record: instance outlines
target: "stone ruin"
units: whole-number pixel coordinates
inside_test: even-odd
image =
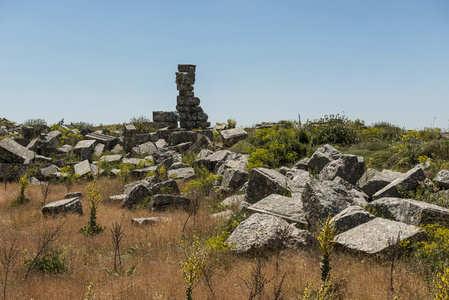
[[[176,107],[177,111],[153,111],[153,124],[157,127],[162,128],[167,127],[171,129],[178,127],[178,121],[180,121],[180,127],[188,130],[198,128],[205,128],[210,127],[210,122],[208,122],[208,115],[203,110],[200,105],[200,100],[198,97],[194,97],[194,89],[193,85],[195,82],[195,73],[196,65],[180,64],[178,66],[178,72],[176,72],[176,82],[179,93],[177,97],[177,105]]]

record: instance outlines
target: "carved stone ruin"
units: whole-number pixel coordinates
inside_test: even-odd
[[[204,128],[210,127],[210,122],[208,122],[208,115],[203,110],[200,105],[200,100],[198,97],[194,97],[194,89],[193,85],[195,82],[195,71],[196,65],[178,64],[178,72],[176,72],[176,79],[177,89],[179,92],[179,96],[177,96],[177,105],[176,107],[177,111],[153,111],[153,117],[154,125],[161,128],[164,127],[173,128],[177,128],[177,121],[180,120],[180,127],[185,129]]]

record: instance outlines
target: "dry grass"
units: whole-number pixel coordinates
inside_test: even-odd
[[[8,207],[18,194],[18,184],[8,184],[6,192],[1,185],[0,194],[0,248],[17,234],[21,252],[19,261],[16,265],[8,283],[8,299],[82,299],[90,283],[94,285],[93,289],[97,299],[185,299],[185,293],[179,264],[181,260],[179,245],[181,241],[181,232],[187,213],[180,210],[156,213],[140,210],[132,211],[121,209],[120,203],[109,203],[103,200],[98,209],[98,224],[106,226],[106,231],[96,236],[86,237],[78,232],[80,228],[86,225],[89,217],[87,201],[85,197],[81,199],[85,214],[81,216],[68,215],[55,218],[43,218],[41,211],[42,196],[39,186],[31,186],[25,195],[32,200],[29,204],[14,208]],[[369,258],[360,258],[337,252],[332,259],[332,274],[335,282],[340,288],[341,299],[391,299],[395,298],[389,292],[389,265]],[[38,240],[46,229],[65,221],[61,238],[57,240],[53,247],[60,250],[62,245],[69,246],[68,258],[68,273],[56,274],[43,274],[32,272],[26,281],[22,280],[25,272],[23,265],[25,258],[36,250]],[[302,299],[302,294],[308,282],[319,283],[319,258],[317,252],[286,251],[281,257],[279,265],[282,273],[287,272],[283,287],[286,299]],[[230,255],[223,263],[215,266],[212,284],[217,299],[248,299],[249,292],[243,280],[249,280],[254,260]],[[395,287],[403,299],[430,299],[430,292],[419,273],[411,269],[404,263],[400,263],[395,270]],[[123,220],[125,236],[121,245],[122,261],[125,270],[136,265],[136,273],[129,276],[110,275],[106,269],[113,270],[113,249],[110,230],[113,222]],[[204,204],[197,218],[197,225],[195,231],[191,220],[187,227],[187,235],[191,236],[194,231],[199,235],[208,237],[217,233],[217,224],[211,221]],[[171,222],[161,223],[150,226],[132,226],[130,220],[134,217],[151,216],[170,216]],[[99,180],[104,199],[122,192],[123,184],[118,180]],[[194,299],[210,299],[210,292],[205,283],[201,282],[193,292]],[[64,185],[55,185],[46,203],[62,199],[66,192]],[[275,255],[267,260],[267,277],[275,276]],[[281,277],[277,277],[269,284],[263,299],[272,299],[273,283],[278,283]],[[87,195],[86,182],[79,182],[71,189]]]

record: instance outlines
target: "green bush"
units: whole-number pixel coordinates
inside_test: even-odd
[[[354,123],[344,116],[336,115],[330,115],[320,119],[308,123],[307,126],[311,133],[311,143],[315,145],[330,144],[352,145],[360,140],[359,128],[359,124]]]
[[[33,259],[29,259],[25,261],[25,267],[39,272],[46,273],[59,273],[66,272],[68,263],[66,258],[68,250],[68,247],[61,246],[63,247],[63,251],[60,252],[54,249],[49,249],[46,254],[42,257],[38,258],[33,261]]]
[[[136,130],[136,134],[137,132],[139,134],[152,132],[158,130],[152,126],[152,123],[150,119],[144,116],[139,116],[141,117],[132,117],[130,121],[131,124],[135,126]]]
[[[24,121],[23,125],[28,126],[34,126],[43,125],[47,125],[47,122],[43,119],[37,118],[39,119],[28,119]]]

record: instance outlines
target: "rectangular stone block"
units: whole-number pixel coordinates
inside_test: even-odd
[[[177,105],[176,107],[177,111],[182,112],[187,112],[198,113],[198,112],[202,113],[203,111],[203,109],[199,106],[185,106]]]
[[[175,122],[178,120],[178,116],[175,112],[171,111],[153,111],[153,121],[156,122]]]
[[[184,106],[198,106],[200,103],[200,99],[197,97],[179,96],[177,98],[177,105]]]
[[[177,84],[177,90],[182,91],[193,91],[194,89],[195,88],[191,85],[185,84]]]
[[[179,90],[179,95],[185,97],[194,97],[194,93],[193,91],[189,91]]]
[[[176,72],[176,83],[179,84],[193,85],[195,82],[195,74],[191,73],[183,72]]]
[[[196,65],[184,64],[178,64],[178,71],[181,72],[195,73]]]
[[[178,122],[176,121],[172,121],[174,122],[155,122],[153,123],[155,127],[159,128],[163,128],[167,127],[171,129],[172,128],[177,128],[178,126]]]

